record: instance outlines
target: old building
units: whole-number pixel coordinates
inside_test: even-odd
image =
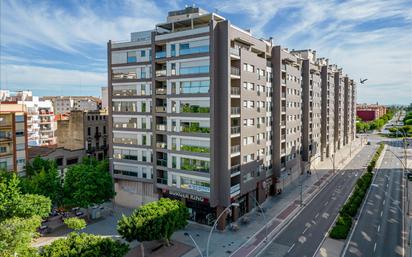
[[[89,96],[44,96],[41,100],[48,100],[52,101],[54,110],[56,114],[63,114],[68,113],[73,110],[92,111],[101,109],[101,99],[95,97]]]
[[[107,120],[107,112],[103,111],[71,111],[68,119],[62,120],[58,120],[58,128],[56,132],[59,147],[64,147],[65,149],[74,150],[84,149],[88,155],[93,156],[99,160],[107,158],[108,141]]]

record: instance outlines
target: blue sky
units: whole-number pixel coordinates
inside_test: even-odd
[[[216,11],[236,25],[243,28],[249,28],[256,37],[273,37],[275,43],[291,49],[315,49],[320,57],[324,57],[344,68],[344,72],[355,79],[368,78],[367,84],[358,89],[358,102],[393,104],[406,104],[412,102],[412,2],[407,0],[345,1],[329,1],[313,0],[309,1],[287,0],[188,1],[113,0],[87,1],[82,0],[46,1],[35,0],[31,1],[0,0],[1,19],[0,44],[0,88],[15,90],[32,89],[36,95],[100,95],[100,87],[107,84],[106,44],[108,40],[128,40],[130,32],[150,29],[154,28],[154,24],[164,21],[168,11],[182,8],[187,4],[194,4],[210,11]]]

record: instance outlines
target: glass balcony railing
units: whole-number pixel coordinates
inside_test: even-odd
[[[158,51],[160,52],[156,52],[155,57],[156,59],[165,58],[166,56],[166,51]]]
[[[240,145],[234,145],[236,146],[231,146],[231,154],[241,153],[240,152]]]
[[[231,107],[231,113],[232,115],[236,115],[240,114],[240,107]]]
[[[209,46],[197,46],[199,47],[194,47],[186,49],[181,49],[179,52],[180,55],[194,54],[199,53],[205,53],[209,52]]]
[[[209,66],[195,66],[197,67],[192,67],[180,68],[180,75],[194,74],[205,73],[209,73]]]
[[[231,87],[231,95],[240,95],[240,88],[236,87]]]
[[[231,75],[240,76],[240,69],[236,67],[231,67]]]
[[[240,132],[240,126],[235,126],[231,127],[231,134],[239,134]]]

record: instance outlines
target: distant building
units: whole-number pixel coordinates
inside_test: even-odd
[[[13,171],[21,176],[25,175],[25,168],[27,157],[28,144],[27,143],[27,116],[25,106],[21,104],[17,104],[16,102],[0,102],[0,169],[4,169],[8,171]]]
[[[63,177],[68,168],[73,165],[80,163],[83,157],[86,156],[86,151],[83,149],[74,150],[66,149],[63,147],[58,147],[54,146],[50,147],[42,146],[33,147],[29,148],[28,153],[28,160],[31,162],[34,158],[39,157],[43,159],[55,161],[58,167],[59,175]]]
[[[53,106],[56,114],[61,114],[68,113],[71,111],[75,110],[88,111],[92,111],[101,109],[101,99],[96,97],[88,96],[46,96],[41,98],[44,100],[49,100],[53,102]]]
[[[107,129],[108,115],[106,111],[72,111],[68,119],[57,120],[58,128],[56,133],[58,140],[58,147],[63,147],[70,150],[75,150],[84,149],[88,155],[90,155],[100,160],[107,158],[108,140],[108,131]]]
[[[375,120],[381,117],[386,114],[387,110],[385,106],[376,104],[358,104],[356,108],[356,112],[357,116],[361,118],[364,121],[370,121]]]
[[[102,92],[102,109],[106,109],[107,110],[109,105],[108,102],[108,87],[103,87],[101,88]]]

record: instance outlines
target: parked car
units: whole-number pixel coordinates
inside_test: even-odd
[[[412,172],[408,172],[407,175],[408,180],[411,180],[412,182]]]

